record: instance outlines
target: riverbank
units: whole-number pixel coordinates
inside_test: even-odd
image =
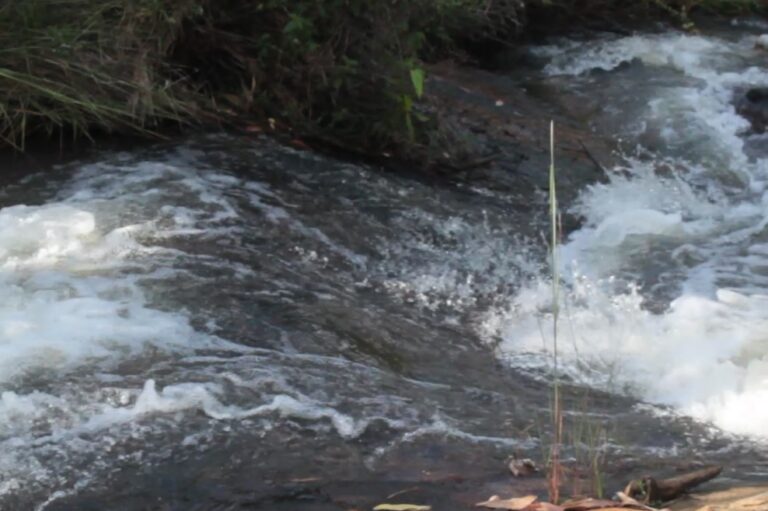
[[[345,1],[303,2],[270,1],[247,5],[236,1],[168,0],[157,2],[116,2],[30,0],[8,2],[0,11],[0,26],[5,50],[0,55],[0,136],[3,146],[25,152],[31,138],[43,138],[64,148],[74,140],[112,133],[157,137],[174,127],[225,125],[278,133],[284,137],[375,157],[392,157],[447,168],[461,168],[486,155],[479,154],[439,116],[442,97],[433,95],[429,82],[430,64],[447,58],[477,65],[518,41],[552,31],[563,32],[581,27],[610,29],[661,20],[690,30],[695,14],[754,14],[766,9],[757,2],[738,0],[720,1],[656,0],[633,3],[632,9],[617,1],[544,2],[538,1],[423,0],[395,6],[384,0],[349,6]],[[445,161],[446,147],[469,153],[456,161]]]

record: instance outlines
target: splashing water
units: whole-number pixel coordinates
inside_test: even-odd
[[[579,44],[574,42],[539,48],[535,52],[549,61],[544,71],[551,75],[571,75],[575,87],[605,87],[609,96],[614,83],[667,73],[663,82],[650,79],[635,90],[639,98],[627,102],[637,116],[625,137],[643,140],[652,132],[658,144],[651,150],[645,149],[611,174],[609,182],[588,187],[572,209],[584,219],[584,227],[571,235],[563,248],[564,271],[571,291],[565,300],[562,350],[570,362],[570,376],[576,381],[616,391],[629,391],[651,401],[672,404],[687,413],[735,433],[763,436],[768,429],[768,413],[763,405],[768,399],[768,264],[766,242],[768,155],[749,156],[745,148],[760,136],[748,134],[749,123],[735,112],[734,100],[748,88],[768,85],[768,74],[756,35],[738,35],[728,39],[676,34],[634,36]],[[529,285],[505,306],[484,313],[478,325],[488,338],[502,338],[502,355],[516,365],[534,371],[546,364],[537,317],[546,316],[550,301],[544,281]]]

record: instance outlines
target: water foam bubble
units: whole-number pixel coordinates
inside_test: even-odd
[[[540,49],[552,61],[545,69],[547,73],[581,75],[592,69],[614,70],[625,61],[640,59],[646,66],[672,68],[684,77],[679,86],[668,87],[651,100],[643,114],[645,125],[659,124],[669,145],[687,147],[688,152],[667,156],[644,153],[610,175],[607,183],[593,185],[582,193],[573,211],[584,218],[585,226],[573,234],[562,248],[563,299],[559,346],[566,375],[574,380],[618,392],[629,392],[649,400],[672,405],[682,411],[735,433],[762,436],[768,431],[768,415],[760,411],[768,393],[768,299],[766,295],[768,259],[764,244],[768,211],[765,200],[766,160],[746,155],[744,134],[750,125],[734,111],[733,99],[740,89],[768,82],[768,71],[748,64],[756,55],[754,35],[732,41],[700,36],[661,33]],[[552,318],[551,290],[547,279],[539,279],[515,295],[505,306],[492,308],[478,318],[478,329],[490,342],[500,341],[499,353],[513,364],[540,376],[549,367],[552,343],[548,333]],[[664,288],[669,295],[660,296],[656,290]]]

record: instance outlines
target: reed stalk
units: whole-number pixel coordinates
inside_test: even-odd
[[[550,502],[557,504],[560,498],[560,489],[562,472],[560,459],[563,433],[563,419],[560,386],[558,339],[559,304],[560,298],[558,249],[560,240],[559,215],[556,186],[556,173],[554,149],[555,143],[555,129],[554,120],[550,124],[550,156],[549,179],[549,205],[551,236],[550,243],[550,259],[552,283],[552,333],[553,339],[552,362],[552,385],[553,389],[552,404],[552,416],[553,438],[550,450],[550,458],[548,480]]]

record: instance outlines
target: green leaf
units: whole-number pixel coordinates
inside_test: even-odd
[[[299,15],[291,15],[290,19],[283,28],[283,33],[290,34],[297,33],[304,30],[307,24],[307,20]]]
[[[402,98],[403,111],[406,113],[410,114],[413,108],[413,100],[410,96],[406,95],[403,95]]]
[[[415,131],[412,118],[413,99],[407,95],[402,95],[403,107],[403,111],[405,118],[405,122],[409,140],[412,142],[415,140]]]
[[[414,89],[417,98],[422,98],[424,90],[425,74],[424,70],[420,68],[413,68],[410,72],[410,76]]]
[[[373,508],[376,511],[430,511],[432,506],[410,504],[380,504]]]

